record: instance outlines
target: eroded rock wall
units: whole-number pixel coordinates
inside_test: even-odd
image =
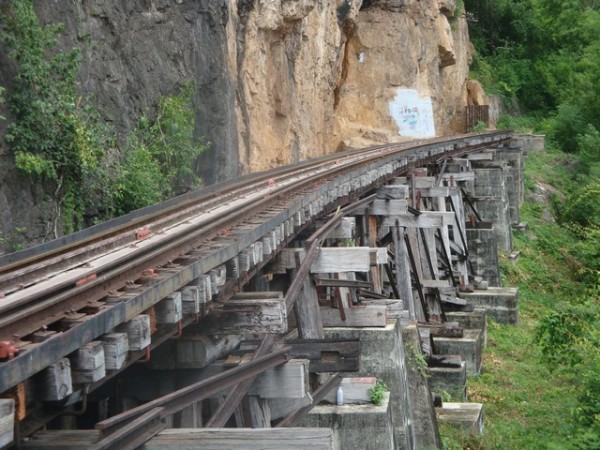
[[[460,11],[455,11],[455,0],[40,0],[34,1],[40,19],[46,23],[65,22],[65,32],[60,41],[63,48],[81,48],[80,92],[91,95],[106,121],[114,125],[123,138],[142,114],[150,114],[159,97],[173,92],[188,81],[196,83],[197,130],[211,142],[211,148],[197,161],[197,169],[207,184],[248,172],[261,170],[342,149],[411,138],[401,120],[426,120],[425,132],[441,135],[462,131],[462,110],[467,101],[466,84],[470,54],[466,23]],[[31,182],[11,170],[11,158],[3,145],[0,196],[1,232],[6,235],[19,226],[28,229],[23,239],[32,243],[48,239],[47,214],[42,207],[44,193],[31,187]],[[8,63],[0,66],[0,83],[8,88],[16,67]],[[417,99],[422,109],[407,119],[405,99]],[[7,60],[7,49],[0,46],[0,58]]]

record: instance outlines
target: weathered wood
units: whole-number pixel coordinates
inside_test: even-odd
[[[92,383],[98,381],[106,375],[105,362],[103,347],[101,341],[93,341],[77,349],[71,360],[72,376],[73,383],[78,384]]]
[[[181,292],[178,291],[171,294],[156,304],[155,307],[156,319],[158,324],[173,324],[181,321],[183,317],[182,312],[182,303]]]
[[[318,254],[310,269],[310,273],[332,273],[355,272],[369,272],[371,265],[371,252],[378,250],[367,247],[325,247],[320,249]],[[280,254],[273,270],[276,273],[284,273],[289,270],[297,268],[297,254],[299,254],[300,260],[304,259],[305,249],[285,248]]]
[[[442,324],[418,324],[419,330],[426,329],[428,330],[431,336],[442,337],[463,337],[463,328],[459,326],[457,322],[447,322]]]
[[[356,232],[356,219],[353,217],[343,217],[337,227],[335,227],[332,231],[328,233],[327,238],[330,239],[354,239]]]
[[[442,175],[443,180],[446,181],[450,182],[451,178],[454,182],[465,181],[474,181],[475,177],[475,173],[471,171],[467,172],[464,172],[446,173]]]
[[[290,348],[290,355],[294,358],[309,360],[309,372],[354,372],[359,370],[360,344],[360,340],[341,339],[321,339],[317,340],[312,339],[308,340],[286,340],[284,345]],[[241,344],[240,349],[248,351],[255,350],[257,342],[247,341]]]
[[[418,189],[434,187],[435,183],[435,177],[419,176],[415,176],[410,178],[404,177],[398,177],[394,178],[393,182],[400,184],[407,184],[410,182],[414,188]]]
[[[252,428],[271,428],[271,414],[269,402],[267,399],[263,399],[256,396],[248,395],[242,400],[241,409],[244,420],[246,426]]]
[[[304,359],[293,359],[278,367],[266,371],[257,377],[248,390],[248,395],[255,395],[261,398],[303,398],[308,390],[308,375],[309,361]]]
[[[213,450],[217,449],[240,450],[305,450],[309,448],[313,450],[331,450],[335,448],[333,430],[326,428],[278,428],[258,429],[236,428],[201,428],[199,429],[168,429],[164,430],[143,445],[143,449],[148,450]],[[97,433],[93,430],[65,430],[59,431],[49,430],[37,434],[23,444],[22,448],[30,450],[88,450],[97,438]]]
[[[377,248],[377,232],[378,222],[376,217],[372,216],[368,216],[366,219],[367,237],[367,241],[368,245],[372,248]],[[373,284],[373,290],[376,292],[381,293],[383,289],[381,273],[381,267],[372,265],[370,272],[370,278]],[[387,252],[387,247],[384,247],[386,262],[382,264],[387,264],[389,260]],[[379,252],[376,254],[379,255]]]
[[[377,199],[404,199],[408,198],[409,194],[409,186],[405,183],[397,183],[399,184],[394,184],[382,186],[377,190],[376,195]]]
[[[301,339],[324,339],[323,325],[320,313],[317,292],[309,276],[307,276],[304,281],[302,290],[301,290],[297,300],[294,303],[294,309],[296,320],[296,325],[298,329],[298,334]]]
[[[283,294],[279,292],[280,298],[244,298],[233,297],[224,303],[210,305],[209,316],[201,320],[201,326],[205,333],[218,335],[233,334],[261,333],[268,334],[274,333],[278,334],[287,332],[287,313]]]
[[[393,200],[375,199],[367,210],[367,214],[377,216],[403,215],[408,213],[408,204],[406,200],[399,200],[397,199]]]
[[[201,307],[204,303],[200,304],[200,288],[196,285],[191,286],[187,286],[183,287],[181,291],[182,311],[183,316],[189,317],[193,317],[203,312]]]
[[[441,197],[445,198],[458,192],[457,188],[444,187],[440,186],[433,186],[435,187],[424,188],[418,189],[417,192],[419,192],[422,198],[437,197]]]
[[[346,318],[343,321],[338,310],[328,307],[321,307],[321,318],[325,327],[385,327],[387,324],[387,310],[386,306],[372,305],[364,306],[348,308],[345,311]]]
[[[185,333],[181,338],[177,340],[176,349],[176,368],[185,369],[202,368],[232,351],[237,348],[242,339],[241,336],[235,335],[217,336],[213,336],[197,333]]]
[[[12,399],[0,399],[0,448],[4,448],[9,446],[13,442],[14,438],[15,410],[15,401]]]
[[[41,386],[39,397],[41,401],[59,401],[64,399],[73,392],[70,360],[67,358],[61,358],[55,363],[44,369],[40,375],[37,375],[40,377],[39,382]]]
[[[371,282],[365,281],[344,279],[330,278],[314,278],[314,282],[315,286],[320,287],[335,287],[358,288],[364,288],[368,289],[372,288]]]
[[[361,299],[361,302],[366,305],[370,305],[385,306],[387,310],[387,315],[388,319],[402,319],[407,318],[407,315],[402,300],[392,299]]]
[[[431,228],[439,228],[446,227],[452,224],[454,214],[450,212],[426,211],[417,216],[409,215],[388,216],[383,219],[383,226],[394,226],[397,224],[402,227]]]
[[[128,338],[126,333],[110,333],[102,336],[101,340],[104,352],[106,370],[118,370],[122,368],[126,360],[129,349],[129,345]]]
[[[222,265],[212,270],[211,270],[209,274],[210,276],[212,295],[218,294],[220,288],[225,284],[227,271],[225,265]]]
[[[408,253],[404,237],[404,229],[398,226],[392,226],[391,230],[394,243],[395,267],[395,278],[394,282],[401,300],[402,300],[405,308],[409,313],[409,320],[415,320],[415,313],[413,293],[410,272],[410,266]]]
[[[151,344],[150,321],[150,316],[147,314],[140,314],[128,322],[117,327],[115,331],[126,333],[128,337],[129,349],[131,351],[139,351],[144,349]]]

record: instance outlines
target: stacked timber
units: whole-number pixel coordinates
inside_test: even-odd
[[[126,360],[129,349],[129,343],[127,333],[110,333],[104,335],[101,340],[104,351],[106,370],[118,370],[122,368]]]
[[[62,358],[52,364],[47,368],[43,370],[40,376],[40,399],[43,401],[59,401],[64,399],[70,395],[73,392],[72,383],[71,364],[69,358]]]
[[[128,338],[129,351],[139,351],[144,349],[151,344],[151,335],[150,316],[147,314],[140,314],[132,319],[131,321],[117,327],[117,331],[126,333]]]
[[[84,384],[93,383],[100,380],[106,375],[106,371],[104,353],[102,342],[98,341],[93,341],[79,348],[74,354],[71,360],[72,374],[72,379],[75,384]]]

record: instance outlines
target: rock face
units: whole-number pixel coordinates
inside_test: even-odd
[[[208,184],[247,172],[261,170],[346,148],[433,135],[444,135],[462,131],[462,111],[468,100],[466,83],[470,53],[466,23],[454,0],[123,0],[36,1],[35,6],[42,23],[65,22],[65,32],[59,44],[65,48],[81,48],[80,93],[90,94],[104,117],[125,137],[142,113],[150,114],[159,97],[173,92],[183,83],[194,82],[198,87],[195,103],[198,130],[212,145],[197,163],[197,170]],[[13,166],[4,145],[0,192],[1,233],[6,236],[17,226],[27,227],[27,241],[38,242],[47,237],[41,192],[30,189],[28,180],[6,168]],[[0,84],[9,89],[15,66],[7,63],[0,68]],[[0,57],[5,62],[7,50],[0,45]]]

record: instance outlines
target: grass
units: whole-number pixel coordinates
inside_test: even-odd
[[[517,449],[521,450],[570,449],[572,437],[571,412],[576,403],[576,396],[572,387],[576,380],[574,374],[562,369],[552,370],[544,361],[534,338],[538,320],[560,302],[568,300],[582,293],[584,286],[579,283],[577,277],[579,262],[570,255],[576,240],[551,219],[551,205],[526,202],[521,210],[522,220],[528,223],[529,230],[513,234],[514,247],[522,253],[516,265],[503,258],[501,262],[504,286],[519,286],[519,325],[503,325],[490,321],[488,328],[488,345],[484,352],[482,374],[468,381],[469,401],[484,403],[484,435],[480,437],[472,436],[446,426],[440,427],[446,449],[497,450]],[[556,151],[529,154],[525,170],[526,186],[530,193],[540,190],[535,185],[548,185],[558,189],[554,201],[561,196],[560,191],[573,189],[569,168],[577,166],[573,158]]]

